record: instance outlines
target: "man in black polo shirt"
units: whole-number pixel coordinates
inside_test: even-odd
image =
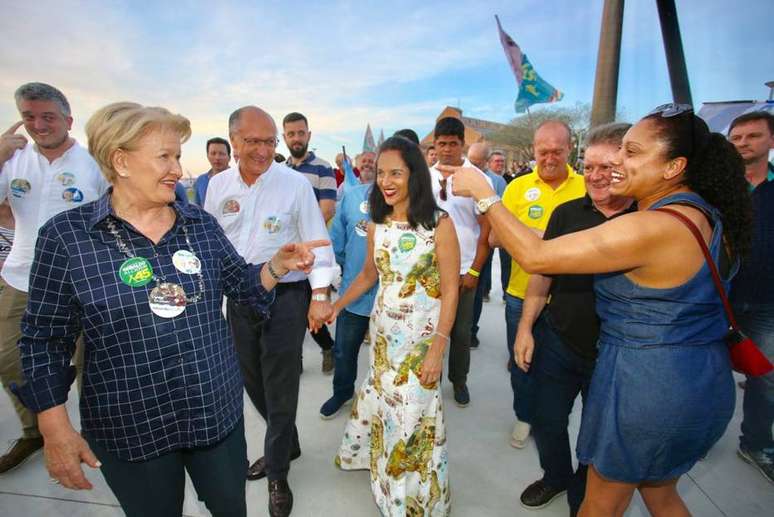
[[[586,471],[583,466],[574,476],[568,430],[568,418],[579,392],[585,399],[596,359],[599,322],[596,314],[592,275],[531,275],[516,336],[514,353],[518,367],[534,376],[536,389],[535,412],[532,429],[545,477],[528,486],[521,495],[521,504],[526,508],[537,509],[548,505],[554,498],[567,491],[572,515],[576,513],[584,496]],[[596,226],[611,218],[635,209],[631,199],[611,196],[609,190],[612,169],[610,164],[630,124],[608,124],[594,129],[587,135],[584,162],[584,177],[587,193],[584,197],[560,205],[553,212],[543,238],[550,239]]]

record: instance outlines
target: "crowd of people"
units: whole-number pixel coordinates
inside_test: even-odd
[[[11,470],[42,448],[51,480],[73,490],[92,488],[82,464],[99,469],[127,516],[180,516],[187,471],[199,498],[214,516],[246,516],[245,481],[267,478],[269,516],[290,516],[294,503],[287,472],[302,450],[296,423],[304,339],[308,330],[322,351],[322,372],[333,375],[330,396],[320,405],[319,416],[327,420],[352,406],[333,465],[343,470],[369,470],[374,501],[383,516],[449,516],[453,503],[448,449],[466,445],[447,442],[441,382],[451,382],[454,403],[463,409],[480,396],[468,382],[482,308],[491,290],[493,257],[498,253],[505,306],[502,338],[507,351],[514,423],[509,444],[521,450],[533,436],[544,475],[521,490],[520,503],[539,510],[567,491],[570,516],[622,516],[637,490],[652,516],[690,515],[675,486],[725,433],[735,405],[735,386],[725,338],[729,324],[703,252],[686,225],[694,226],[716,263],[741,325],[769,358],[774,358],[774,169],[767,159],[774,146],[774,116],[760,111],[734,119],[726,136],[711,132],[689,105],[662,105],[634,124],[613,123],[591,128],[584,141],[583,175],[568,164],[573,134],[563,121],[547,120],[534,130],[534,164],[507,164],[506,155],[483,142],[466,142],[463,121],[450,116],[436,121],[430,146],[422,147],[413,129],[399,130],[374,152],[336,156],[336,169],[309,149],[310,121],[294,111],[277,123],[267,111],[248,104],[228,116],[228,136],[206,140],[210,169],[195,180],[193,202],[181,190],[180,146],[192,135],[189,120],[162,108],[121,101],[98,109],[86,123],[87,148],[69,135],[73,119],[66,96],[52,85],[28,82],[17,89],[15,99],[21,118],[0,137],[0,227],[0,238],[11,247],[0,273],[0,377],[19,418],[22,435],[0,459],[0,474]],[[774,374],[747,379],[738,455],[774,482]],[[266,423],[262,457],[248,462],[243,412],[244,392]],[[584,401],[575,470],[567,421],[578,394]],[[80,424],[70,421],[65,406],[74,379],[79,387]],[[359,351],[369,342],[369,370],[356,387]],[[290,156],[277,156],[280,133]],[[17,132],[23,125],[32,142]]]

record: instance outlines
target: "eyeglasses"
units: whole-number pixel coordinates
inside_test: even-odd
[[[693,113],[693,108],[690,104],[668,103],[659,106],[652,110],[648,115],[649,116],[660,114],[662,118],[669,118],[680,115],[684,113]]]
[[[247,138],[243,138],[243,142],[245,146],[250,147],[263,147],[267,148],[272,149],[276,147],[279,141],[277,137],[267,138],[269,139]]]
[[[443,202],[447,200],[447,193],[446,189],[447,185],[447,178],[446,178],[439,180],[439,181],[441,188],[440,193],[439,191],[440,198]]]

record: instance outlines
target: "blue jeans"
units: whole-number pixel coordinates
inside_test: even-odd
[[[342,402],[351,398],[354,392],[357,375],[358,357],[361,345],[368,331],[370,318],[352,313],[343,309],[336,319],[336,331],[334,348],[335,370],[333,381],[333,395]]]
[[[513,346],[522,310],[523,300],[506,293],[506,304],[505,313],[507,341],[506,345],[510,359],[509,366],[511,385],[513,393],[513,409],[518,420],[531,424],[534,412],[534,376],[531,372],[527,374],[517,367],[514,361]]]
[[[772,436],[772,424],[774,424],[774,371],[762,377],[748,377],[743,400],[743,417],[741,428],[740,445],[751,451],[757,451],[774,448],[774,442]],[[774,304],[736,304],[735,309],[735,315],[741,328],[758,346],[770,361],[774,362]]]
[[[472,336],[476,336],[479,329],[478,323],[481,315],[483,303],[483,296],[488,295],[491,289],[491,278],[493,253],[491,251],[482,269],[476,291],[474,302],[472,332]]]
[[[567,428],[571,411],[579,393],[585,402],[594,367],[596,361],[579,356],[566,345],[554,329],[548,317],[544,314],[537,321],[533,329],[536,349],[530,370],[535,377],[535,410],[532,429],[538,451],[541,467],[544,471],[543,480],[547,485],[557,489],[568,489],[568,502],[572,511],[577,513],[585,491],[586,466],[580,465],[578,473],[573,472],[571,447]]]

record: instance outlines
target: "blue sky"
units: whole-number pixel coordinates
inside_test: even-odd
[[[351,151],[360,151],[366,123],[388,135],[403,127],[412,127],[422,136],[431,130],[437,115],[445,105],[459,105],[466,115],[504,122],[514,117],[515,82],[498,40],[494,16],[498,13],[505,29],[523,49],[541,76],[566,94],[560,106],[591,101],[603,0],[440,1],[334,1],[330,2],[232,1],[219,2],[69,1],[8,2],[0,22],[5,44],[0,56],[0,125],[9,127],[18,117],[11,95],[20,83],[36,80],[55,84],[69,97],[76,120],[73,135],[85,144],[82,127],[94,109],[119,99],[164,106],[191,118],[194,135],[183,151],[183,165],[194,176],[207,169],[203,143],[211,136],[226,135],[227,115],[240,105],[258,104],[279,120],[291,110],[307,114],[313,134],[311,146],[330,161],[343,144]],[[774,80],[774,3],[769,0],[679,0],[678,10],[694,102],[767,98],[766,80]],[[633,121],[655,105],[672,100],[654,0],[628,0],[624,22],[618,108],[625,118]]]

